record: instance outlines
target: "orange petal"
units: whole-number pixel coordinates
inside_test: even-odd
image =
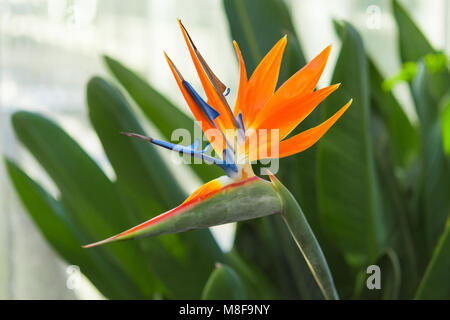
[[[306,95],[298,96],[291,99],[288,99],[278,105],[271,105],[270,108],[265,108],[260,112],[252,125],[252,126],[258,133],[258,129],[279,129],[279,137],[281,141],[304,120],[317,106],[321,102],[330,94],[338,88],[340,84],[336,84],[321,89]]]
[[[199,188],[190,195],[183,203],[183,204],[193,200],[204,195],[219,189],[223,186],[219,179],[215,179],[206,183]]]
[[[236,53],[238,57],[240,70],[240,78],[238,91],[234,111],[234,115],[237,116],[240,112],[244,113],[248,113],[246,109],[246,105],[242,104],[247,88],[248,82],[246,69],[245,64],[243,60],[241,52],[236,41],[233,41],[233,43]]]
[[[246,92],[244,104],[247,112],[243,114],[244,123],[247,129],[258,113],[264,106],[273,94],[275,90],[278,78],[282,57],[287,41],[285,36],[281,39],[280,39],[258,65],[250,78]]]
[[[352,99],[332,116],[328,119],[319,125],[305,131],[279,143],[279,158],[281,158],[298,153],[307,149],[317,142],[327,131],[342,115],[348,108],[352,104]],[[261,157],[253,153],[250,161],[267,158],[268,157]]]
[[[210,122],[207,117],[197,104],[193,100],[190,95],[182,84],[183,78],[179,71],[164,51],[165,57],[173,74],[178,85],[188,105],[196,120],[200,123],[202,131],[203,131],[210,142],[214,149],[218,154],[222,154],[223,148],[226,144],[225,145],[225,140],[222,136],[222,141],[217,141],[216,139],[212,139],[211,134],[216,130]],[[218,134],[214,136],[219,136]]]
[[[312,92],[316,86],[326,65],[331,49],[331,45],[329,45],[318,55],[301,69],[288,79],[275,93],[271,99],[271,104],[276,104],[281,103],[285,100],[294,97],[298,97]]]
[[[208,103],[220,113],[220,115],[216,120],[217,123],[222,130],[231,129],[235,128],[234,118],[230,108],[221,90],[225,87],[211,71],[198,51],[180,20],[178,20],[182,32],[199,77],[206,95],[208,99]]]
[[[280,142],[279,149],[279,158],[281,158],[294,154],[298,153],[307,149],[317,142],[328,130],[342,115],[348,108],[352,102],[352,98],[350,101],[332,116],[321,124],[294,136],[294,137],[288,139]]]

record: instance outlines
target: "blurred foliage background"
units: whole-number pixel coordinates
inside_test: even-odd
[[[342,81],[342,87],[306,119],[299,129],[310,127],[334,112],[351,96],[355,104],[316,147],[281,162],[278,176],[297,198],[324,251],[342,299],[449,298],[450,241],[448,217],[450,209],[450,103],[448,59],[449,40],[448,1],[317,1],[243,0],[197,1],[194,6],[181,1],[1,1],[1,89],[2,153],[6,155],[2,170],[0,262],[0,298],[251,298],[321,299],[320,292],[279,216],[199,231],[128,242],[83,251],[78,245],[103,238],[138,223],[180,203],[199,184],[222,173],[208,166],[173,166],[168,156],[147,145],[118,136],[119,131],[147,132],[169,139],[173,128],[192,128],[188,112],[161,54],[164,48],[195,86],[199,86],[175,21],[181,17],[210,65],[229,87],[237,88],[238,71],[230,40],[239,42],[249,72],[280,37],[289,34],[280,81],[284,81],[327,45],[333,43],[332,56],[318,87]],[[366,290],[366,267],[374,263],[382,268],[382,290]]]

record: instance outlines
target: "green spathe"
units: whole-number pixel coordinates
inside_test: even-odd
[[[241,181],[228,185],[217,191],[203,197],[198,198],[183,204],[174,209],[164,213],[125,232],[102,241],[86,246],[90,247],[110,242],[140,237],[144,237],[175,233],[196,229],[201,229],[223,224],[257,218],[281,212],[281,204],[278,196],[271,183],[258,177],[253,177],[246,180]]]

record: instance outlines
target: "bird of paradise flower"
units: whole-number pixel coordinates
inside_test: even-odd
[[[276,90],[279,72],[283,54],[287,41],[286,35],[280,39],[266,55],[248,79],[244,62],[239,48],[235,40],[233,44],[239,61],[240,79],[234,111],[229,105],[226,97],[229,90],[212,71],[194,44],[183,24],[178,20],[184,38],[207,98],[206,102],[183,77],[170,58],[164,53],[169,66],[182,93],[189,107],[209,142],[205,149],[200,149],[199,138],[191,146],[183,146],[133,133],[122,133],[128,136],[135,137],[176,152],[198,158],[222,168],[226,175],[206,183],[194,192],[179,206],[130,229],[106,239],[83,246],[88,248],[111,242],[139,237],[152,236],[185,231],[256,218],[277,213],[282,214],[291,232],[326,298],[338,298],[329,270],[322,252],[300,208],[290,193],[272,173],[268,172],[271,183],[254,175],[251,162],[267,158],[283,158],[303,151],[315,144],[342,115],[352,103],[351,99],[331,117],[317,126],[290,137],[288,135],[316,108],[318,104],[339,87],[338,83],[315,91],[315,89],[327,62],[331,46],[326,47],[322,52],[291,77]],[[217,157],[207,153],[210,149],[214,150]],[[301,242],[308,242],[309,246],[302,246]]]
[[[207,98],[206,102],[185,79],[169,57],[164,53],[169,66],[182,93],[194,116],[210,143],[201,151],[198,138],[191,146],[183,146],[133,133],[122,133],[128,136],[142,139],[167,149],[202,159],[223,169],[227,175],[208,182],[195,191],[179,206],[135,227],[104,240],[84,246],[86,248],[114,241],[123,240],[140,236],[146,236],[177,232],[231,222],[244,220],[275,213],[276,209],[270,206],[258,214],[252,211],[240,216],[233,214],[217,219],[211,219],[211,213],[205,223],[195,222],[191,219],[186,219],[185,223],[180,223],[180,216],[184,215],[189,218],[188,209],[216,195],[227,193],[236,188],[254,185],[260,188],[268,183],[254,174],[251,163],[256,160],[271,157],[283,158],[301,152],[315,144],[339,118],[352,103],[351,99],[329,119],[317,126],[286,139],[289,134],[312,112],[321,101],[338,88],[340,84],[336,84],[314,91],[327,62],[331,46],[326,47],[322,52],[275,90],[283,54],[287,41],[287,36],[282,37],[262,60],[249,79],[241,53],[237,43],[232,41],[239,61],[240,81],[234,111],[230,107],[225,96],[229,90],[212,71],[194,44],[182,22],[178,20],[184,38]],[[212,147],[222,158],[213,157],[206,152]],[[278,155],[267,151],[276,144]],[[272,133],[275,129],[277,140],[273,139]],[[176,223],[177,228],[173,225],[171,220]],[[275,177],[270,174],[271,180]]]

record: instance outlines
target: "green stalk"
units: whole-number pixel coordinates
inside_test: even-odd
[[[324,296],[328,300],[338,300],[339,297],[335,287],[333,279],[324,255],[317,240],[306,219],[299,205],[288,189],[274,176],[270,175],[272,181],[280,198],[282,206],[281,214],[288,227],[289,230],[306,261],[311,271],[313,276]]]

